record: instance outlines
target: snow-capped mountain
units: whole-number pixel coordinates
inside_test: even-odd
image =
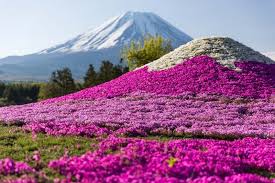
[[[79,79],[82,78],[87,69],[89,64],[93,64],[95,68],[99,68],[100,64],[103,60],[109,60],[115,64],[119,63],[120,59],[121,49],[132,41],[142,40],[147,35],[159,35],[172,41],[172,44],[175,48],[192,40],[192,38],[163,19],[154,13],[144,12],[127,12],[119,16],[112,18],[96,28],[87,31],[66,42],[30,55],[22,56],[14,56],[0,59],[0,80],[47,80],[52,72],[65,67],[69,67],[72,71],[75,77]]]
[[[69,53],[85,51],[95,51],[108,48],[115,47],[120,47],[129,44],[133,40],[139,40],[148,34],[153,35],[160,35],[166,39],[170,39],[176,47],[193,39],[192,38],[178,29],[173,26],[169,23],[157,15],[152,13],[132,12],[128,12],[121,15],[113,18],[102,24],[102,25],[95,29],[90,30],[85,33],[80,35],[75,38],[64,43],[48,49],[44,50],[40,52],[41,54],[56,53]]]

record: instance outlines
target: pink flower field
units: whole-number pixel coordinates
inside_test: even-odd
[[[154,182],[158,183],[167,182],[229,182],[233,183],[244,182],[275,182],[275,64],[269,64],[247,61],[237,61],[236,65],[241,71],[236,71],[220,65],[213,59],[207,56],[198,56],[190,59],[169,69],[158,71],[149,71],[145,68],[135,70],[107,83],[65,96],[25,105],[0,108],[0,120],[3,125],[16,125],[33,134],[44,134],[58,136],[80,136],[97,138],[100,142],[96,150],[88,152],[80,156],[71,156],[65,155],[59,159],[49,161],[48,168],[59,173],[64,178],[57,178],[54,182]],[[38,170],[31,169],[29,165],[8,160],[0,160],[0,174],[17,174],[21,172],[32,174]],[[38,182],[33,176],[28,176],[13,181],[22,182]],[[163,142],[160,138],[167,138]]]
[[[256,170],[275,171],[275,142],[272,140],[265,140],[249,138],[232,142],[212,140],[174,140],[167,142],[162,142],[131,139],[123,139],[111,138],[102,142],[98,151],[91,153],[90,152],[80,157],[64,157],[58,160],[50,162],[49,167],[59,170],[63,174],[67,176],[75,176],[77,181],[90,182],[184,182],[256,182],[272,182],[272,181],[257,175],[250,174]],[[118,152],[113,155],[112,152]]]
[[[215,95],[210,95],[200,94],[196,95],[188,93],[176,96],[158,95],[142,93],[133,93],[133,94],[116,97],[109,99],[83,100],[85,99],[75,100],[70,99],[64,102],[45,103],[29,104],[31,105],[10,107],[1,111],[1,117],[8,121],[5,123],[23,123],[25,129],[38,133],[39,132],[55,135],[75,135],[98,136],[114,134],[120,135],[133,136],[163,135],[170,136],[183,136],[187,135],[202,136],[217,136],[240,137],[247,136],[268,138],[267,137],[275,138],[275,125],[274,121],[275,111],[274,104],[267,99],[245,100],[234,98],[221,98]]]
[[[97,136],[113,134],[127,134],[133,136],[139,135],[143,136],[150,135],[177,135],[182,136],[186,134],[208,136],[244,136],[275,137],[275,125],[274,121],[275,111],[274,99],[275,85],[275,64],[271,65],[244,62],[237,65],[242,69],[240,73],[221,66],[209,57],[201,56],[189,60],[180,65],[167,70],[151,72],[141,69],[127,74],[113,81],[66,96],[28,105],[0,108],[0,119],[7,123],[20,123],[28,130],[56,135],[74,134],[78,135]]]

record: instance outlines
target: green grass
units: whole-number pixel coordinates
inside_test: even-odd
[[[95,138],[91,138],[78,136],[50,136],[43,134],[38,134],[35,139],[32,138],[32,134],[24,132],[20,127],[10,126],[4,126],[0,125],[0,159],[9,157],[17,161],[24,161],[33,155],[34,151],[39,151],[41,155],[41,159],[46,163],[53,159],[56,159],[62,156],[67,151],[71,155],[80,155],[96,147],[97,142]]]
[[[41,182],[51,182],[54,177],[61,177],[58,173],[51,170],[47,168],[49,161],[57,159],[61,157],[66,153],[71,156],[74,155],[81,155],[89,151],[96,149],[98,143],[96,139],[92,138],[77,136],[51,136],[44,134],[37,134],[37,138],[33,138],[31,133],[27,133],[23,131],[20,127],[12,126],[6,126],[0,125],[0,159],[8,158],[12,158],[13,160],[26,162],[32,166],[46,173],[49,178],[48,180],[41,180]],[[39,151],[41,158],[41,163],[38,165],[31,159],[35,151]],[[0,175],[0,181],[4,179],[9,178]]]

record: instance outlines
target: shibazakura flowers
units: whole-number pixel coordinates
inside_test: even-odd
[[[97,138],[103,140],[95,152],[88,152],[81,156],[69,157],[66,152],[65,157],[49,162],[48,168],[66,177],[55,181],[62,182],[157,182],[184,183],[215,182],[219,183],[260,182],[265,183],[274,182],[275,162],[275,106],[274,99],[275,77],[275,64],[266,64],[254,62],[240,62],[235,65],[242,70],[237,71],[221,66],[214,60],[206,56],[201,56],[190,59],[170,69],[150,72],[145,68],[126,74],[119,78],[104,84],[69,95],[32,104],[0,108],[0,119],[3,123],[21,125],[24,129],[32,132],[34,141],[37,133],[46,133],[52,135],[79,135],[103,137],[110,136],[106,139]],[[0,173],[4,175],[20,175],[25,172],[30,177],[20,177],[13,182],[27,181],[35,183],[36,177],[40,174],[39,170],[32,170],[27,164],[19,163],[7,159],[1,161]],[[145,136],[202,137],[232,139],[240,139],[232,141],[192,139],[184,140],[157,141],[127,138],[117,138],[122,135],[127,136]],[[35,152],[31,158],[37,163],[41,161],[39,152]]]
[[[265,172],[268,174],[275,171],[275,141],[273,140],[250,138],[246,138],[242,140],[231,141],[203,140],[174,140],[167,142],[162,142],[132,139],[111,138],[102,142],[98,150],[92,153],[91,152],[79,157],[64,157],[58,160],[52,161],[48,166],[55,169],[65,176],[69,176],[81,182],[154,182],[169,182],[173,183],[182,182],[214,182],[218,183],[229,182],[233,183],[244,182],[271,182],[273,181],[254,172]]]
[[[33,170],[27,163],[21,162],[16,162],[11,159],[7,158],[5,159],[0,160],[0,175],[8,175],[21,174],[33,172]]]
[[[92,182],[90,183],[103,182],[109,183],[118,182],[138,182],[147,183],[151,182],[190,183],[210,182],[221,183],[234,183],[245,182],[270,183],[274,182],[273,176],[275,171],[275,141],[270,139],[246,138],[239,140],[229,141],[217,140],[193,139],[162,141],[146,140],[127,138],[110,137],[102,140],[95,151],[87,153],[81,156],[75,156],[69,157],[67,154],[59,159],[50,161],[46,168],[56,175],[62,175],[54,182]],[[25,163],[19,163],[9,159],[4,160],[0,160],[0,175],[12,175],[15,177],[8,177],[6,182],[38,182],[37,178],[47,178],[41,169],[32,169]],[[28,176],[21,176],[23,173],[28,173]],[[44,181],[49,179],[40,179]]]
[[[116,79],[101,85],[83,90],[79,92],[59,98],[47,100],[42,103],[46,103],[64,101],[70,99],[106,98],[110,98],[134,92],[141,91],[148,93],[172,95],[178,95],[186,92],[190,92],[208,94],[216,94],[226,96],[257,98],[269,98],[275,95],[275,64],[265,64],[251,61],[235,62],[235,64],[241,71],[236,71],[223,66],[222,66],[213,59],[206,56],[200,56],[188,60],[170,69],[158,71],[149,71],[145,68],[130,72]]]
[[[196,95],[188,93],[176,96],[161,95],[141,93],[135,93],[130,95],[126,95],[109,99],[83,100],[72,100],[64,102],[54,103],[41,103],[5,108],[0,109],[0,118],[8,123],[16,123],[21,122],[24,126],[24,128],[33,132],[40,132],[55,135],[68,135],[72,134],[76,135],[97,136],[113,134],[132,136],[161,135],[186,136],[184,135],[199,136],[242,137],[242,136],[275,137],[275,105],[268,100],[262,99],[253,100],[237,98],[229,98],[212,95],[206,95],[202,94]]]
[[[0,119],[7,123],[20,123],[28,130],[56,135],[74,134],[79,135],[97,136],[109,134],[118,134],[134,136],[139,135],[183,135],[190,134],[196,136],[218,136],[222,135],[233,136],[244,136],[275,137],[274,110],[275,106],[273,101],[275,84],[275,64],[266,64],[254,62],[242,62],[235,64],[242,70],[238,72],[222,66],[207,56],[202,56],[193,58],[167,70],[149,72],[144,68],[126,74],[119,78],[104,84],[81,91],[73,94],[28,105],[0,108]]]

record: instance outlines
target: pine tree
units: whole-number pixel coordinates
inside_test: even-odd
[[[52,83],[56,84],[60,88],[62,92],[61,93],[65,95],[66,94],[72,93],[72,92],[76,91],[76,86],[74,80],[72,76],[71,70],[69,68],[65,68],[62,70],[58,70],[52,73],[52,75],[50,79],[50,83]]]
[[[3,94],[3,98],[4,98],[10,103],[16,103],[19,99],[18,93],[15,89],[15,88],[11,86],[7,86],[4,91]]]
[[[0,81],[0,98],[3,97],[3,94],[6,87],[5,83],[4,83]]]
[[[92,64],[90,64],[88,69],[84,78],[84,84],[83,84],[85,88],[97,85],[98,81],[98,77],[96,72]]]
[[[98,81],[99,83],[103,83],[111,80],[114,79],[113,66],[114,66],[110,61],[106,61],[106,60],[102,62],[98,75]]]
[[[76,85],[72,76],[71,70],[68,68],[64,68],[64,69],[53,72],[50,78],[50,79],[49,83],[42,85],[40,89],[39,97],[40,99],[44,99],[56,97],[65,95],[76,91],[77,89]]]

